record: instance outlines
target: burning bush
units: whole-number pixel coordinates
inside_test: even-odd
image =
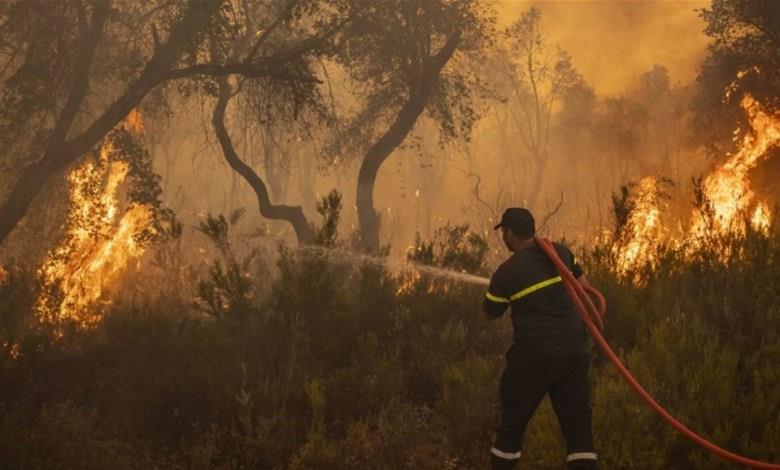
[[[130,263],[139,259],[151,241],[165,237],[176,225],[172,211],[162,208],[159,178],[152,169],[152,160],[150,155],[136,139],[142,131],[141,113],[135,112],[130,114],[123,124],[111,132],[97,154],[70,172],[68,179],[71,185],[69,197],[70,207],[66,224],[66,232],[59,246],[50,252],[40,271],[41,292],[36,307],[40,320],[53,324],[71,323],[81,328],[95,327],[103,313],[100,303],[111,302],[104,292],[113,288]],[[122,204],[124,191],[127,196],[128,204]]]

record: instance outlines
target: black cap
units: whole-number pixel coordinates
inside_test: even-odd
[[[510,229],[517,235],[525,237],[532,237],[535,233],[535,222],[531,212],[524,208],[507,208],[503,214],[500,223],[495,226],[493,230],[503,227]]]

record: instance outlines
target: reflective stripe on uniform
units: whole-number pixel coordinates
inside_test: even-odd
[[[534,292],[543,288],[559,282],[562,282],[562,278],[560,276],[556,276],[556,277],[545,280],[538,283],[530,286],[514,294],[510,297],[510,301],[517,300]]]
[[[512,453],[504,452],[493,447],[489,450],[492,454],[503,459],[511,460],[520,459],[522,452],[520,451]]]
[[[510,300],[506,298],[500,297],[493,295],[489,292],[486,293],[486,298],[494,302],[501,303],[510,303]]]
[[[567,456],[566,462],[570,462],[576,460],[588,459],[589,460],[597,460],[597,454],[592,452],[579,452],[577,453],[572,453]]]

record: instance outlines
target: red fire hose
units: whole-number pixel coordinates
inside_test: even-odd
[[[604,298],[597,290],[590,288],[584,288],[576,279],[559,257],[551,242],[542,238],[536,238],[536,242],[540,247],[552,260],[562,277],[565,289],[572,300],[578,313],[596,342],[629,385],[648,405],[652,409],[679,432],[692,441],[710,452],[720,457],[751,468],[773,470],[780,470],[780,465],[763,462],[751,459],[735,454],[712,443],[690,430],[667,411],[643,388],[622,363],[601,334],[603,327],[602,319],[606,311],[606,302]],[[593,295],[599,304],[597,309],[588,293]]]

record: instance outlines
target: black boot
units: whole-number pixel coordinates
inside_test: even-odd
[[[506,459],[499,457],[495,455],[491,455],[491,466],[492,470],[515,470],[516,466],[520,459]]]
[[[567,463],[567,470],[598,470],[597,460],[591,459],[577,459],[579,460],[574,460]]]

